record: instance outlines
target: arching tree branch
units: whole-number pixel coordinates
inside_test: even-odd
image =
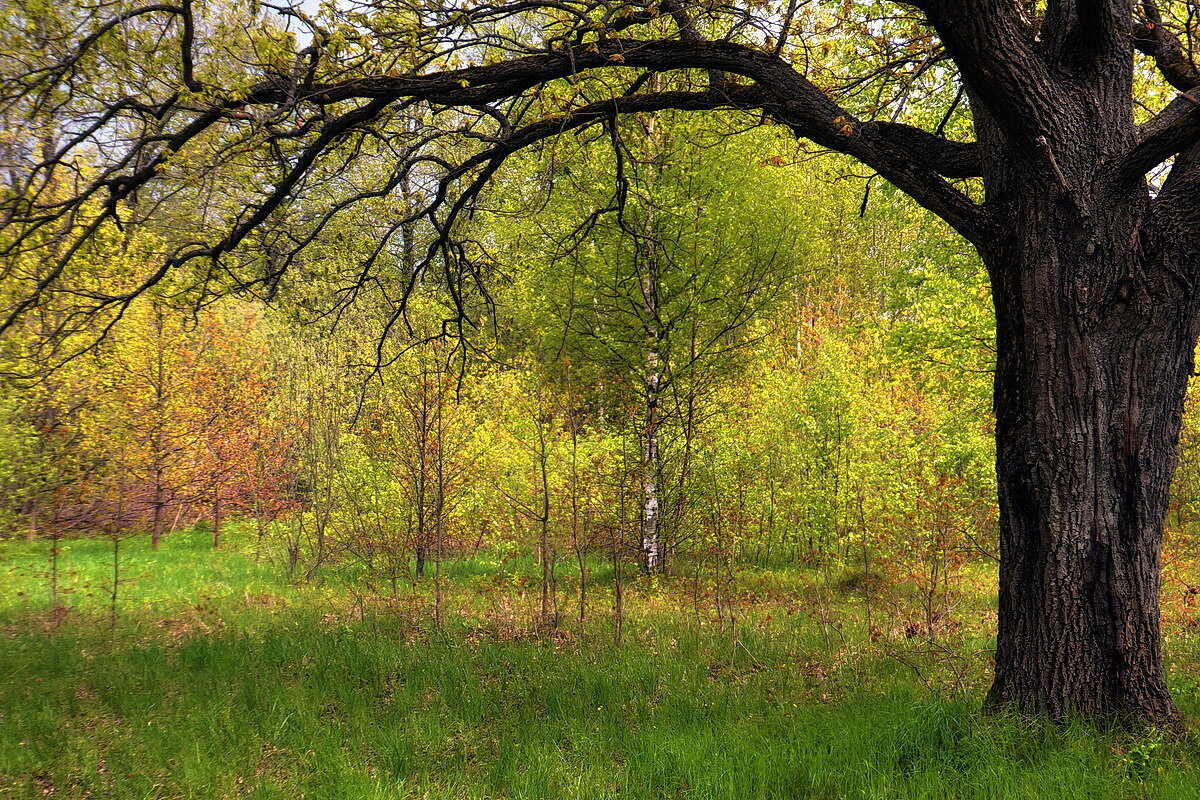
[[[454,182],[479,165],[489,175],[506,155],[543,138],[594,122],[607,115],[672,108],[686,110],[757,109],[822,147],[855,156],[975,242],[986,237],[986,213],[944,179],[978,175],[980,171],[975,149],[905,125],[860,121],[775,54],[730,41],[698,41],[689,36],[689,41],[606,38],[560,51],[533,54],[492,64],[428,74],[377,74],[329,83],[298,84],[294,74],[278,74],[251,87],[239,96],[214,101],[207,109],[189,112],[176,131],[132,140],[125,156],[104,169],[88,186],[67,201],[55,200],[32,213],[25,198],[7,200],[8,222],[16,228],[10,247],[19,247],[43,224],[81,211],[106,189],[100,220],[119,221],[120,204],[159,180],[165,165],[202,136],[235,125],[259,126],[266,141],[283,141],[311,129],[311,121],[300,121],[298,130],[275,131],[272,120],[310,106],[322,114],[350,102],[360,105],[321,124],[317,137],[307,144],[264,198],[216,243],[187,249],[170,260],[174,268],[194,258],[216,258],[231,251],[291,196],[305,174],[350,131],[368,127],[419,102],[433,107],[474,108],[498,120],[499,136],[476,134],[492,144],[458,168],[449,169],[433,204],[423,213],[445,239],[463,203],[448,202],[449,225],[433,221]],[[565,109],[567,113],[513,128],[494,104],[509,104],[554,82],[592,73],[631,68],[660,72],[698,70],[740,77],[753,83],[737,84],[723,80],[704,92],[668,91],[612,98]],[[39,282],[34,292],[12,308],[0,324],[0,332],[11,325],[58,281],[77,248],[72,248]],[[468,185],[467,196],[478,193],[479,181]],[[94,224],[82,233],[86,237],[98,230]],[[123,293],[103,302],[122,302]]]

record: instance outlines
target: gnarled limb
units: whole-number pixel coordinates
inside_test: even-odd
[[[1200,85],[1200,72],[1178,39],[1164,23],[1160,10],[1154,0],[1143,0],[1141,6],[1146,20],[1134,24],[1132,32],[1134,46],[1141,52],[1153,59],[1161,75],[1178,91],[1185,93]]]

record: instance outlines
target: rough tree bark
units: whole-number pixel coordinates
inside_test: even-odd
[[[1000,518],[1000,598],[995,681],[988,695],[989,707],[1050,714],[1171,722],[1179,716],[1165,685],[1159,624],[1160,548],[1185,396],[1197,335],[1196,253],[1187,215],[1174,210],[1180,189],[1170,182],[1153,198],[1141,173],[1163,152],[1151,153],[1136,170],[1128,162],[1155,132],[1133,125],[1133,21],[1128,2],[1086,8],[1050,3],[1039,41],[1018,41],[983,58],[964,21],[945,14],[947,48],[961,59],[973,109],[991,231],[975,244],[989,272],[996,313],[997,355],[994,398]],[[991,10],[993,30],[1005,30],[999,2]],[[1186,182],[1188,164],[1179,163],[1173,182]]]
[[[48,221],[97,218],[6,310],[2,332],[54,297],[72,298],[72,260],[84,241],[115,223],[137,190],[171,180],[178,153],[203,155],[203,140],[216,130],[239,136],[264,153],[281,141],[292,157],[281,161],[278,181],[257,191],[248,209],[211,240],[182,244],[128,292],[85,294],[99,311],[124,308],[134,297],[198,259],[222,259],[306,188],[367,151],[339,146],[348,138],[396,137],[409,164],[381,192],[390,192],[417,164],[445,169],[421,216],[436,236],[421,264],[453,260],[455,225],[509,154],[621,114],[667,109],[748,111],[786,126],[798,137],[854,158],[940,217],[978,249],[991,277],[997,324],[996,409],[1001,548],[999,636],[990,705],[1061,717],[1073,713],[1167,724],[1178,716],[1165,688],[1158,626],[1159,553],[1167,493],[1176,459],[1182,403],[1196,341],[1200,271],[1200,110],[1200,75],[1176,30],[1184,24],[1181,3],[1125,0],[915,0],[872,6],[872,14],[919,17],[934,36],[910,35],[907,63],[954,70],[967,95],[977,142],[961,142],[892,121],[861,119],[797,70],[813,54],[791,50],[787,39],[805,18],[798,3],[748,21],[746,5],[663,0],[617,3],[588,0],[511,3],[429,4],[425,34],[390,38],[355,15],[381,41],[424,41],[419,70],[405,75],[391,63],[372,75],[340,71],[320,25],[290,11],[315,34],[295,63],[247,89],[203,93],[206,74],[191,5],[134,7],[93,28],[74,51],[48,59],[46,69],[0,78],[13,107],[37,115],[72,110],[124,142],[67,201],[51,192],[53,164],[91,158],[88,135],[69,141],[3,204],[6,239],[16,253],[33,245]],[[103,98],[103,86],[63,101],[100,40],[134,17],[145,27],[161,17],[163,48],[174,48],[179,87],[148,84],[139,96]],[[452,134],[429,125],[413,140],[388,121],[416,105],[456,109],[460,140],[483,148],[454,165],[420,148]],[[1179,95],[1141,125],[1135,124],[1135,49]],[[456,69],[453,53],[487,49],[498,24],[508,31],[490,64]],[[239,288],[277,284],[281,271],[243,275]],[[897,73],[887,64],[846,81],[856,87]],[[373,188],[335,202],[323,220],[381,191]],[[674,71],[686,89],[651,89],[653,76]],[[539,119],[530,111],[554,96],[575,98]],[[1173,157],[1167,178],[1152,192],[1145,176]],[[984,197],[958,184],[956,179],[980,179]],[[556,94],[542,89],[565,81],[583,89]],[[857,13],[853,7],[829,3],[829,15]],[[157,54],[155,81],[169,82]],[[586,81],[601,72],[614,74],[610,83]],[[367,263],[359,284],[379,277]],[[536,32],[520,54],[522,32]]]
[[[1185,397],[1197,334],[1197,298],[1193,289],[1194,255],[1181,256],[1173,244],[1194,235],[1152,211],[1145,186],[1105,185],[1086,164],[1102,163],[1106,137],[1094,133],[1065,140],[1056,154],[1048,143],[1016,164],[1010,156],[1012,196],[995,203],[1004,233],[980,252],[991,274],[997,325],[995,400],[1001,545],[999,627],[995,682],[988,696],[989,704],[1052,714],[1117,715],[1168,721],[1177,716],[1164,682],[1159,629],[1159,552]]]

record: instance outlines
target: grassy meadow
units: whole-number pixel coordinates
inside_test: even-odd
[[[482,558],[445,565],[442,626],[433,625],[431,580],[385,592],[337,570],[295,586],[236,529],[218,551],[203,531],[173,534],[156,553],[141,539],[122,541],[114,606],[112,544],[102,540],[65,541],[60,548],[57,605],[50,605],[47,542],[0,542],[0,798],[445,798],[686,798],[718,800],[753,798],[1192,798],[1200,796],[1200,738],[1043,725],[980,716],[994,615],[987,569],[969,568],[958,585],[952,620],[933,636],[911,634],[901,616],[905,587],[873,587],[845,572],[747,569],[717,584],[684,574],[668,579],[632,578],[626,588],[620,642],[616,637],[610,576],[594,563],[585,620],[580,623],[575,578],[564,563],[558,584],[559,626],[536,624],[539,599],[533,563]],[[1167,631],[1173,687],[1185,715],[1200,718],[1200,638],[1193,633],[1186,598],[1168,586]]]

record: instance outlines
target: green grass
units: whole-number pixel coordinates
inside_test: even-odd
[[[1061,728],[980,717],[977,706],[986,677],[986,642],[963,634],[940,652],[867,642],[851,625],[856,609],[843,597],[835,610],[847,621],[831,641],[816,614],[765,601],[744,604],[733,631],[696,612],[682,586],[632,588],[624,643],[613,642],[603,592],[597,591],[591,624],[540,637],[526,621],[533,600],[516,592],[520,581],[491,580],[486,558],[453,572],[448,630],[434,632],[421,597],[357,605],[333,576],[323,586],[291,587],[280,581],[277,568],[234,550],[212,551],[199,534],[172,536],[156,555],[139,543],[126,543],[117,631],[108,630],[106,582],[112,554],[103,542],[69,542],[62,551],[67,616],[49,611],[45,589],[44,544],[3,543],[0,567],[0,798],[677,798],[1194,798],[1200,795],[1200,745],[1195,740],[1099,733],[1083,726]],[[1177,694],[1187,713],[1196,713],[1195,685],[1176,676]],[[760,595],[765,577],[748,575],[747,592]]]

